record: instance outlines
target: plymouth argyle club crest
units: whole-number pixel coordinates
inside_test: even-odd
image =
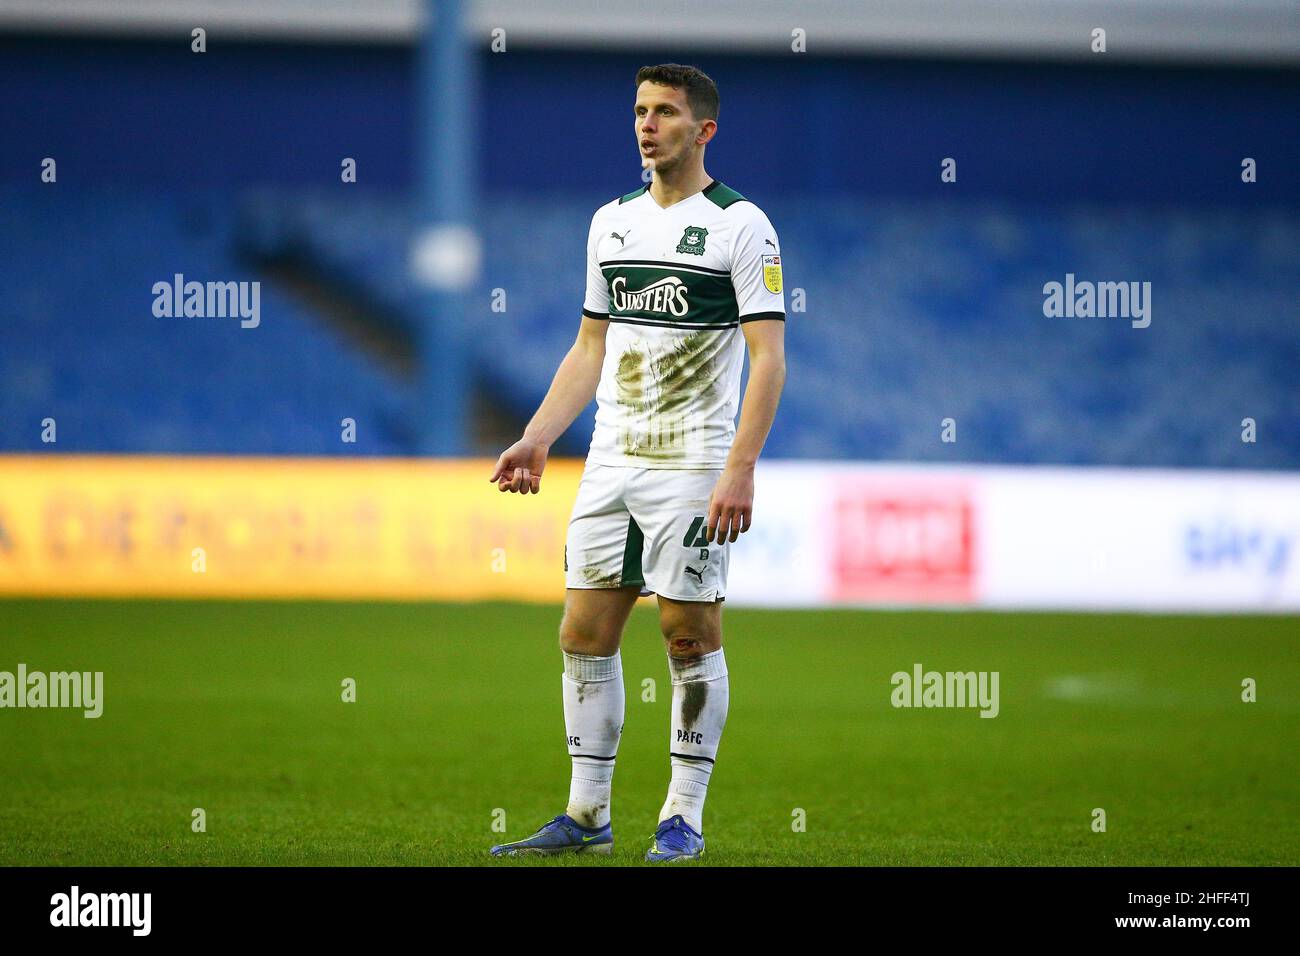
[[[705,227],[687,226],[681,239],[676,248],[677,253],[684,253],[696,255],[703,255],[705,248],[705,241],[708,231]]]

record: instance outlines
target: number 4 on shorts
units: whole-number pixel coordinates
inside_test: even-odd
[[[683,539],[683,545],[687,547],[703,547],[707,546],[708,542],[705,537],[703,526],[705,520],[705,516],[696,516],[692,521],[689,529]]]

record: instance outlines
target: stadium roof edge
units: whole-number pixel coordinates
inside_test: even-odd
[[[1266,65],[1300,65],[1300,23],[1293,0],[942,0],[879,0],[866,10],[860,0],[802,0],[801,4],[734,0],[715,0],[689,9],[666,7],[660,15],[662,47],[693,51],[769,54],[940,56],[1081,60],[1093,58],[1093,29],[1106,29],[1107,57],[1115,60]],[[375,0],[363,5],[337,0],[5,0],[0,6],[0,32],[155,38],[203,26],[209,33],[238,41],[279,41],[402,44],[415,42],[427,22],[425,0]],[[642,5],[632,0],[482,0],[469,6],[470,32],[486,45],[499,37],[507,49],[647,49]]]

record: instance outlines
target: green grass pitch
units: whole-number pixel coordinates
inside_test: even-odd
[[[560,703],[559,608],[521,605],[60,601],[0,601],[0,669],[104,671],[104,715],[95,721],[68,710],[0,710],[0,865],[603,865],[640,863],[667,785],[670,684],[653,604],[634,611],[623,649],[628,704],[613,797],[615,851],[612,858],[491,861],[488,846],[525,835],[565,807],[568,773]],[[724,614],[732,703],[705,815],[709,865],[1219,865],[1300,863],[1300,634],[1296,618],[765,610],[730,609]],[[1000,714],[983,720],[975,710],[893,708],[889,675],[919,662],[927,669],[1000,672]],[[1258,702],[1241,701],[1241,681],[1257,680]],[[191,832],[192,809],[206,811],[207,832]],[[341,701],[343,679],[357,681],[356,703]],[[1094,807],[1106,812],[1106,833],[1092,831]],[[655,700],[642,700],[644,679],[655,680]],[[794,832],[795,809],[806,813],[806,832]],[[505,835],[491,828],[497,810],[504,811]]]

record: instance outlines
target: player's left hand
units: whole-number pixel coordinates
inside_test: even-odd
[[[754,493],[753,468],[726,467],[710,495],[704,539],[711,543],[735,542],[739,535],[750,528]]]

